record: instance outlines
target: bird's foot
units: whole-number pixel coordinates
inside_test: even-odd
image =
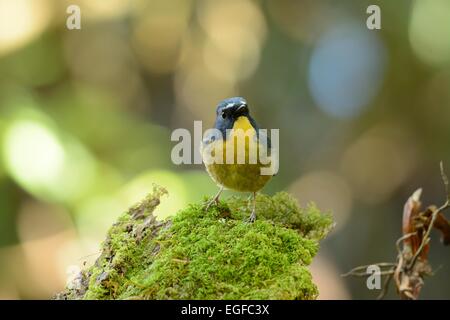
[[[217,207],[219,204],[219,198],[223,190],[223,187],[221,187],[217,193],[211,200],[206,203],[203,209],[205,210],[203,211],[208,211],[214,203]]]
[[[256,214],[255,210],[252,210],[251,214],[247,220],[247,222],[252,223],[254,223],[256,219]]]
[[[205,204],[203,209],[205,210],[203,211],[208,211],[213,205],[218,206],[219,204],[219,198],[217,197],[215,197],[213,198],[207,202]]]

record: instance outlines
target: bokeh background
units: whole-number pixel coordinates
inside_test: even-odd
[[[314,200],[322,209],[333,211],[338,225],[323,245],[311,268],[323,299],[371,299],[380,292],[367,290],[363,279],[340,278],[340,274],[358,265],[396,259],[395,240],[400,236],[402,207],[409,195],[418,187],[424,187],[423,202],[440,204],[445,198],[439,171],[440,159],[450,167],[450,0],[347,1],[229,0],[108,0],[0,0],[0,299],[30,298],[47,299],[62,288],[71,272],[95,259],[99,245],[108,227],[121,212],[148,192],[154,182],[167,187],[170,193],[158,210],[161,217],[173,214],[188,203],[215,193],[217,189],[200,165],[175,166],[170,159],[172,129],[181,128],[193,129],[193,120],[203,120],[205,125],[212,125],[216,104],[223,98],[239,95],[247,97],[252,113],[263,128],[280,128],[280,172],[263,191],[270,194],[280,190],[289,190],[303,203]],[[421,298],[450,299],[450,249],[439,244],[438,235],[434,234],[429,258],[437,274],[427,280]],[[72,3],[81,7],[82,30],[66,29],[67,8]],[[368,30],[366,9],[372,3],[381,7],[382,30]]]

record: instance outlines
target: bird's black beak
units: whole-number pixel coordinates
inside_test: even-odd
[[[247,115],[248,113],[248,108],[246,104],[242,104],[240,105],[236,108],[234,113],[236,117],[242,116],[243,115]]]

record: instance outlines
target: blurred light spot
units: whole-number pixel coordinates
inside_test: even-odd
[[[228,55],[218,47],[214,43],[210,41],[204,46],[203,53],[204,61],[207,68],[218,78],[231,82],[236,82],[239,80],[243,80],[251,76],[255,71],[259,63],[260,57],[260,47],[254,38],[249,38],[244,47],[239,48],[243,51],[236,57]]]
[[[213,121],[214,112],[205,112],[205,110],[214,110],[218,102],[229,96],[235,96],[239,94],[236,89],[238,82],[248,78],[255,72],[259,64],[261,48],[266,36],[266,23],[263,15],[258,5],[251,1],[245,0],[240,1],[236,0],[227,1],[220,0],[218,1],[203,1],[199,7],[198,18],[202,31],[191,27],[184,38],[182,45],[179,65],[175,74],[175,91],[177,104],[176,115],[182,124],[186,118],[186,108],[191,112],[194,118],[201,118],[207,121]]]
[[[385,47],[375,32],[367,31],[362,23],[347,23],[335,26],[320,38],[312,54],[309,70],[309,88],[316,103],[325,113],[338,117],[352,117],[357,115],[365,108],[378,92],[383,78],[385,62]]]
[[[343,172],[349,180],[355,193],[355,198],[371,204],[379,203],[387,200],[400,185],[412,174],[418,160],[414,138],[401,128],[394,126],[383,125],[370,130],[361,137],[347,149],[343,156],[341,165]]]
[[[7,172],[19,185],[29,192],[42,199],[54,201],[72,201],[88,193],[95,174],[94,162],[90,155],[79,142],[68,136],[62,137],[44,116],[36,111],[21,113],[19,110],[17,116],[13,118],[6,128],[3,137],[3,156]]]
[[[0,275],[0,299],[20,299],[21,294],[23,297],[24,292],[29,293],[34,290],[33,286],[29,284],[29,276],[25,266],[22,248],[18,244],[13,246],[0,246],[0,266],[1,270]]]
[[[26,273],[30,278],[27,284],[27,290],[34,290],[32,296],[47,297],[51,297],[57,292],[63,290],[66,280],[66,270],[60,266],[58,257],[60,250],[67,242],[72,240],[75,236],[75,230],[68,230],[44,238],[40,238],[36,240],[24,242],[21,245],[25,259]]]
[[[0,55],[6,54],[21,47],[39,35],[48,26],[51,16],[51,8],[48,0],[0,0]]]
[[[450,1],[446,0],[416,0],[413,5],[410,22],[409,35],[412,47],[415,52],[421,59],[430,64],[440,64],[450,61]]]
[[[162,198],[161,203],[153,213],[160,218],[164,218],[171,215],[175,215],[177,211],[183,208],[187,205],[188,199],[187,191],[188,187],[178,175],[169,171],[161,170],[157,170],[142,174],[126,185],[120,193],[123,200],[127,208],[142,200],[145,196],[153,190],[153,184],[159,185],[165,188],[169,191],[169,195]]]
[[[67,63],[76,80],[84,82],[91,87],[94,85],[98,96],[98,88],[105,89],[109,95],[120,96],[127,98],[136,97],[142,85],[137,69],[137,63],[134,58],[125,37],[121,36],[120,29],[111,27],[98,27],[88,32],[69,32],[64,39],[64,52]],[[122,80],[127,78],[127,82]]]
[[[191,9],[191,2],[186,0],[166,1],[159,0],[150,2],[145,7],[141,8],[142,12],[137,17],[137,21],[133,28],[133,33],[132,37],[133,45],[140,60],[148,70],[154,73],[169,73],[173,71],[177,65],[179,60],[181,44],[188,25]]]
[[[221,0],[215,1],[204,1],[199,11],[199,22],[209,37],[204,47],[205,64],[219,78],[242,80],[252,75],[259,63],[260,50],[266,34],[266,26],[264,17],[259,7],[253,1],[239,0]]]
[[[436,127],[436,129],[448,130],[448,119],[450,119],[450,70],[435,72],[428,80],[425,86],[423,86],[423,94],[419,95],[422,110],[428,110],[422,114],[426,118],[423,120]],[[431,135],[436,135],[436,131],[430,132]]]
[[[310,268],[314,283],[318,286],[319,294],[318,300],[347,300],[351,298],[350,294],[346,286],[334,261],[320,251],[318,255],[314,258],[310,267]]]
[[[0,247],[0,297],[12,298],[16,295],[20,294],[20,298],[29,297],[40,299],[48,299],[64,288],[66,277],[65,271],[67,264],[62,267],[58,264],[58,257],[60,249],[63,248],[68,241],[72,241],[75,237],[75,230],[66,230],[68,231],[59,232],[50,236],[29,241],[14,246]]]
[[[14,284],[10,283],[13,281],[8,281],[8,282],[3,280],[2,282],[1,280],[0,291],[0,300],[20,300],[19,291],[18,293],[17,289]]]
[[[175,81],[175,90],[177,101],[177,115],[180,119],[180,123],[185,123],[186,119],[186,107],[195,117],[195,119],[201,119],[208,123],[212,123],[214,116],[214,110],[219,101],[223,100],[224,98],[237,95],[236,89],[233,83],[217,77],[212,73],[203,65],[193,65],[185,67],[176,74]]]
[[[0,160],[0,182],[5,174],[4,163],[5,162]],[[1,119],[0,120],[0,142],[1,140],[2,134],[4,130],[5,126]]]
[[[100,254],[100,246],[101,242],[105,239],[107,233],[102,233],[98,231],[97,237],[88,239],[81,236],[79,238],[75,237],[72,239],[70,239],[62,244],[57,253],[57,261],[58,269],[61,273],[65,270],[67,278],[67,270],[68,266],[76,265],[80,267],[93,265]],[[79,234],[77,229],[77,235]]]
[[[352,198],[352,190],[344,179],[340,176],[332,172],[320,171],[315,171],[306,174],[294,182],[289,188],[289,189],[299,200],[302,205],[312,201],[316,203],[321,210],[330,211],[332,212],[336,222],[337,222],[335,231],[344,226],[350,215],[352,208],[353,201]]]
[[[265,37],[266,27],[264,17],[258,6],[254,2],[246,0],[208,0],[203,2],[203,5],[200,9],[199,16],[199,21],[203,28],[215,43],[220,48],[230,54],[235,55],[239,54],[241,51],[240,45],[245,45],[245,41],[249,38],[254,37],[260,41]]]
[[[102,0],[65,0],[66,7],[71,4],[75,4],[80,6],[82,16],[82,20],[85,16],[87,19],[96,20],[110,19],[119,17],[123,16],[129,12],[131,8],[131,4],[136,1],[124,0],[110,0],[106,1]]]
[[[21,242],[29,241],[53,235],[72,227],[71,218],[69,213],[61,207],[30,200],[22,203],[18,213],[17,224],[18,234]]]
[[[121,214],[128,208],[128,204],[125,204],[121,199],[117,199],[115,194],[113,192],[111,196],[100,195],[94,196],[82,202],[77,206],[75,218],[77,228],[81,238],[85,241],[91,241],[99,243],[104,237],[107,231],[117,218]]]
[[[308,42],[312,42],[324,28],[330,25],[333,21],[331,14],[332,11],[327,3],[321,1],[313,0],[292,1],[290,0],[270,0],[267,2],[268,6],[268,13],[273,17],[276,24],[288,35],[297,40]]]
[[[55,34],[47,33],[20,50],[14,53],[14,55],[7,57],[8,71],[17,82],[24,86],[35,87],[48,86],[56,82],[65,76],[65,67],[63,58],[61,53],[59,40]]]
[[[41,124],[26,120],[13,123],[7,130],[5,136],[4,153],[5,153],[7,165],[12,173],[20,180],[25,180],[31,185],[48,184],[52,184],[56,182],[58,176],[62,170],[65,155],[63,147],[58,139],[50,129]]]

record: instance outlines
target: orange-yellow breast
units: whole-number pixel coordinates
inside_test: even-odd
[[[255,192],[263,188],[266,183],[270,180],[271,175],[261,175],[261,168],[269,166],[271,164],[262,164],[258,156],[259,148],[263,147],[259,143],[254,129],[247,117],[242,116],[235,120],[233,128],[230,135],[225,141],[221,140],[214,141],[210,146],[215,151],[222,150],[222,163],[218,163],[206,164],[206,169],[214,181],[218,184],[228,189],[245,192]],[[202,150],[202,156],[205,158],[210,150]],[[233,160],[231,164],[227,159],[227,149],[230,154],[228,158]],[[250,158],[251,154],[256,157],[252,163]],[[243,163],[238,163],[238,159],[243,160]],[[239,143],[237,139],[245,139]],[[244,137],[241,136],[244,132]]]

